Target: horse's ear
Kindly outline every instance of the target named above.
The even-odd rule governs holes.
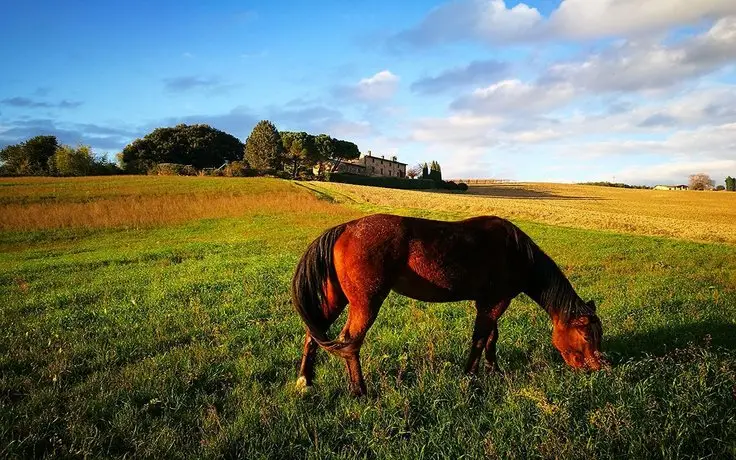
[[[586,326],[590,323],[591,319],[589,315],[585,315],[577,317],[570,322],[570,325],[574,327],[581,327]]]
[[[596,306],[594,300],[589,300],[591,301],[586,302],[586,305],[591,308],[594,313],[596,310]]]

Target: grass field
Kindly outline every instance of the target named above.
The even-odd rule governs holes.
[[[544,184],[512,184],[471,189],[472,195],[384,190],[336,184],[299,184],[273,179],[170,177],[116,177],[110,178],[0,180],[0,457],[297,458],[732,458],[736,456],[736,245],[734,194],[616,190]],[[362,355],[370,396],[359,400],[349,397],[343,363],[322,353],[314,392],[302,397],[293,388],[303,337],[303,325],[291,307],[288,286],[294,266],[306,245],[326,227],[378,210],[448,219],[489,212],[513,219],[558,262],[583,297],[595,299],[604,325],[604,349],[615,365],[608,371],[591,374],[569,371],[550,343],[551,327],[545,313],[525,297],[515,300],[500,322],[499,357],[504,376],[465,377],[462,370],[474,313],[471,303],[425,304],[391,294],[369,335]]]

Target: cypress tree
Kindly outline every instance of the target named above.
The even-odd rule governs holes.
[[[255,169],[263,171],[268,170],[282,170],[285,152],[280,134],[274,125],[269,120],[262,120],[256,124],[246,141],[244,158],[250,166]]]

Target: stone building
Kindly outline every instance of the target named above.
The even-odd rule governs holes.
[[[342,173],[371,176],[396,177],[402,178],[406,177],[406,170],[407,164],[398,161],[395,155],[391,159],[387,159],[383,156],[379,157],[373,156],[369,150],[368,153],[355,160],[347,162],[341,162],[337,168],[337,172]],[[319,169],[316,165],[314,173],[319,174]]]
[[[390,159],[386,159],[384,156],[378,157],[373,156],[369,150],[368,154],[363,156],[354,162],[354,163],[364,166],[366,175],[392,177],[398,177],[402,178],[406,177],[406,170],[407,164],[397,161],[396,155]]]

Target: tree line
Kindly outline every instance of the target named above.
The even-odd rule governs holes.
[[[29,139],[21,143],[7,146],[0,150],[0,175],[9,176],[74,176],[118,174],[122,172],[114,163],[110,162],[103,157],[95,155],[90,147],[82,145],[75,147],[60,144],[55,136],[40,135]]]
[[[187,171],[212,170],[228,163],[230,171],[239,171],[238,175],[250,175],[269,174],[294,178],[310,174],[313,167],[319,165],[321,170],[335,171],[341,162],[358,158],[361,154],[356,144],[324,134],[314,135],[304,132],[278,131],[271,121],[261,120],[254,128],[244,143],[234,136],[204,124],[189,125],[181,124],[171,127],[158,128],[125,146],[116,156],[117,164],[95,155],[89,146],[82,145],[75,147],[60,144],[55,136],[37,136],[15,145],[10,145],[0,150],[0,175],[40,175],[71,176],[127,173],[132,174],[145,174],[152,171],[171,170],[179,171],[183,168],[163,168],[159,166],[170,164],[188,166]]]

